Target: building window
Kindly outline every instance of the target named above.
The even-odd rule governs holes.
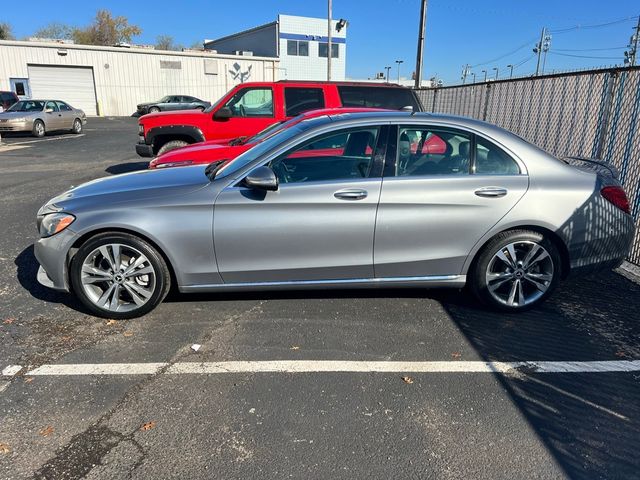
[[[287,40],[287,54],[290,56],[309,56],[309,45],[307,41]]]
[[[328,43],[319,42],[319,57],[327,57]],[[339,44],[336,43],[332,43],[331,48],[332,46],[332,58],[339,58]]]

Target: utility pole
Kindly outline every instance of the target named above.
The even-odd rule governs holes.
[[[638,46],[640,38],[640,15],[638,18],[638,22],[635,28],[635,33],[630,37],[630,41],[628,46],[629,50],[624,52],[625,56],[625,64],[629,64],[632,67],[636,65],[637,54]]]
[[[509,79],[511,79],[512,78],[514,65],[513,64],[509,64],[508,66],[507,64],[507,68],[510,68],[510,74]]]
[[[484,81],[486,84],[487,78],[487,72],[486,70],[482,70],[481,73],[484,73]]]
[[[548,34],[546,27],[543,27],[541,34],[540,40],[533,49],[533,52],[537,54],[536,76],[540,75],[540,63],[543,52],[544,54],[544,59],[542,69],[542,74],[544,71],[544,66],[546,63],[546,55],[550,47],[551,35]]]
[[[331,77],[332,45],[332,0],[328,0],[328,33],[327,38],[328,36],[327,51],[327,81],[331,81]]]
[[[496,67],[491,68],[496,71],[495,81],[496,80],[498,80],[499,70],[499,69],[500,68]]]
[[[419,29],[416,64],[415,75],[415,88],[420,88],[422,81],[422,72],[423,54],[425,34],[426,22],[427,4],[427,0],[422,0],[421,5],[420,24]]]
[[[463,64],[461,77],[463,85],[466,83],[466,78],[470,73],[470,65],[468,64],[465,65],[464,66]]]
[[[386,74],[386,83],[389,83],[389,75],[390,69],[393,67],[389,66],[385,66]]]
[[[398,75],[397,80],[399,84],[400,82],[400,64],[403,63],[403,60],[396,60],[395,63],[397,63],[398,67]]]

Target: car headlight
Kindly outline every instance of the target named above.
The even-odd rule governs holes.
[[[20,118],[15,118],[11,119],[11,121],[16,122],[23,122],[27,121],[27,118],[25,117],[18,117]]]
[[[42,238],[49,237],[61,232],[74,222],[76,216],[66,213],[61,212],[59,213],[52,213],[44,215],[39,223],[39,233]]]
[[[186,161],[169,162],[165,163],[158,163],[154,165],[154,168],[160,168],[179,167],[184,166],[191,165],[194,163],[191,159]]]

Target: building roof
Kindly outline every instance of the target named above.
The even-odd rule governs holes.
[[[273,26],[273,25],[277,25],[278,21],[274,21],[269,23],[264,24],[245,30],[231,34],[226,36],[211,40],[204,41],[204,46],[211,44],[221,41],[226,40],[240,36]]]

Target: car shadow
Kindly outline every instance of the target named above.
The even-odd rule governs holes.
[[[59,303],[84,314],[91,315],[91,313],[77,300],[75,296],[67,293],[54,290],[41,285],[37,280],[37,273],[39,268],[39,264],[34,254],[34,247],[31,245],[26,248],[15,258],[14,263],[17,268],[17,278],[20,285],[36,299],[49,303]]]
[[[454,297],[450,291],[439,298],[449,316],[480,356],[487,361],[581,361],[638,359],[640,340],[640,286],[609,270],[596,276],[586,277],[563,284],[547,301],[537,308],[520,314],[506,314],[478,308],[464,297]],[[498,375],[497,379],[533,429],[570,478],[577,479],[608,478],[633,478],[640,470],[640,457],[636,454],[640,443],[640,386],[638,373],[542,374],[525,372],[513,375]]]
[[[149,163],[148,161],[143,161],[141,162],[128,162],[109,166],[104,171],[108,173],[114,175],[125,173],[128,173],[136,171],[144,170],[148,169]]]

